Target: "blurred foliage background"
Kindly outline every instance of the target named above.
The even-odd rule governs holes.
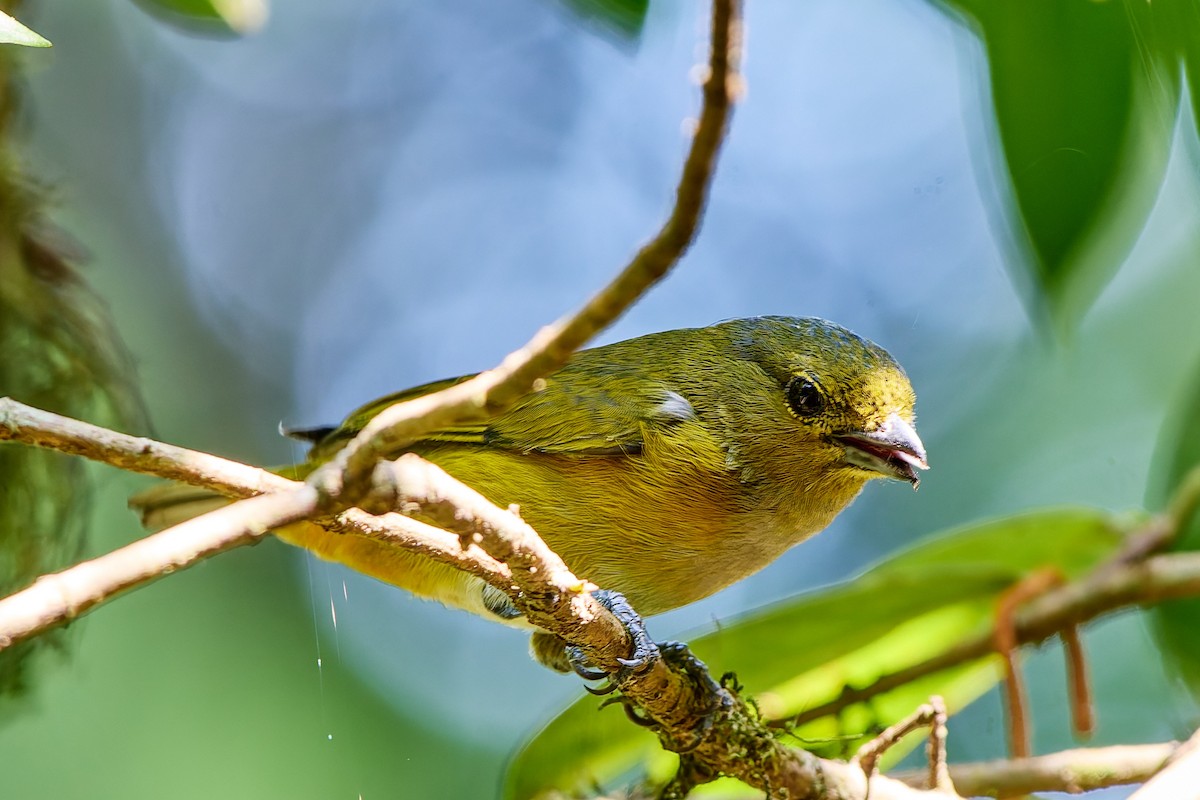
[[[329,423],[367,399],[407,385],[484,368],[599,285],[657,225],[668,203],[698,94],[686,77],[704,51],[706,9],[699,5],[513,0],[286,2],[242,26],[255,34],[233,39],[219,14],[191,27],[200,3],[27,4],[23,18],[55,48],[24,55],[23,167],[55,187],[54,219],[92,252],[86,273],[132,354],[156,437],[256,463],[286,463],[300,455],[275,434],[277,423]],[[919,393],[919,427],[934,466],[916,496],[900,485],[875,485],[827,531],[751,579],[701,603],[650,621],[656,638],[686,636],[734,613],[849,576],[924,535],[967,522],[1062,503],[1116,510],[1143,507],[1152,472],[1157,503],[1185,462],[1178,425],[1200,361],[1197,140],[1189,96],[1199,32],[1191,2],[1052,2],[749,2],[746,100],[737,111],[700,240],[673,275],[603,337],[607,340],[738,316],[775,313],[827,316],[883,344],[906,366]],[[125,597],[69,629],[70,657],[39,659],[36,690],[7,705],[0,735],[3,797],[490,797],[499,791],[504,764],[522,739],[581,691],[577,680],[549,674],[527,658],[523,635],[418,600],[274,542],[223,556]],[[1099,743],[1157,741],[1187,732],[1197,715],[1142,615],[1129,615],[1094,626],[1087,638],[1099,695]],[[146,480],[89,466],[98,491],[84,554],[100,554],[141,534],[123,499]],[[1060,655],[1052,647],[1029,660],[1038,752],[1069,746]],[[1004,736],[998,700],[989,693],[951,721],[952,760],[999,756]]]

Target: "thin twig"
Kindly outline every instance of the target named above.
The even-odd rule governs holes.
[[[852,764],[856,762],[866,777],[870,778],[875,772],[878,760],[904,737],[913,732],[930,724],[934,718],[935,710],[933,704],[927,703],[921,705],[908,716],[888,727],[872,739],[861,746],[851,760]]]
[[[1177,485],[1166,512],[1167,516],[1173,521],[1177,533],[1187,524],[1200,506],[1200,464],[1187,472]]]
[[[1142,560],[1170,546],[1180,535],[1200,504],[1200,465],[1189,470],[1179,482],[1166,510],[1152,518],[1142,526],[1141,530],[1130,536],[1114,557],[1096,569],[1096,573],[1102,573],[1109,569]]]
[[[1129,800],[1183,800],[1196,797],[1200,781],[1200,730],[1174,751],[1158,771],[1139,789],[1130,796]]]
[[[533,388],[535,381],[562,366],[577,349],[614,321],[642,295],[665,275],[692,244],[708,197],[708,190],[736,96],[740,93],[741,15],[740,0],[713,0],[711,46],[701,112],[677,188],[673,209],[660,230],[616,277],[574,313],[542,328],[526,345],[507,356],[499,366],[442,391],[394,405],[375,416],[329,465],[315,472],[308,480],[345,505],[354,505],[362,496],[375,463],[383,458],[397,455],[421,436],[442,427],[487,419],[501,412]]]
[[[1019,665],[1018,642],[1015,629],[1015,613],[1027,602],[1063,582],[1061,572],[1054,568],[1044,568],[1030,574],[1000,594],[996,605],[993,638],[996,650],[1004,661],[1003,691],[1007,709],[1009,751],[1012,758],[1024,758],[1029,756],[1029,723]]]
[[[868,788],[875,773],[878,761],[888,750],[909,734],[923,727],[930,727],[928,752],[929,764],[929,787],[951,795],[955,794],[954,787],[946,767],[946,726],[947,714],[943,699],[939,696],[933,696],[928,703],[921,705],[909,716],[890,726],[860,748],[851,760],[851,764],[857,764],[868,781]]]
[[[29,587],[0,601],[0,651],[55,625],[72,620],[123,591],[145,585],[167,574],[186,568],[218,553],[256,541],[271,530],[312,515],[317,509],[317,492],[303,485],[295,492],[269,494],[247,499],[150,536],[102,556],[54,574],[42,576]]]
[[[930,727],[930,733],[927,749],[929,772],[929,786],[934,789],[957,795],[957,791],[949,771],[947,758],[948,714],[944,699],[939,695],[933,695],[929,703],[933,710],[933,716]]]
[[[1019,760],[1006,760],[950,765],[949,772],[956,788],[964,796],[1015,797],[1037,792],[1062,792],[1079,793],[1114,786],[1142,783],[1159,771],[1180,745],[1175,742],[1161,744],[1127,745],[1099,748],[1076,749]],[[924,786],[928,776],[925,770],[894,772],[893,777],[913,787]]]
[[[1064,644],[1068,678],[1068,691],[1071,707],[1072,727],[1076,735],[1081,738],[1089,738],[1095,730],[1095,712],[1086,658],[1079,626],[1075,624],[1066,627],[1060,634]]]
[[[23,404],[10,397],[0,397],[0,441],[7,440],[81,456],[127,470],[202,487],[230,497],[244,498],[270,491],[290,490],[296,488],[295,482],[258,468],[208,454],[121,433]]]
[[[1200,554],[1192,552],[1152,556],[1141,562],[1112,565],[1084,578],[1048,592],[1030,603],[1016,615],[1014,632],[1016,644],[1039,643],[1072,625],[1081,624],[1132,605],[1151,605],[1165,600],[1191,596],[1200,589],[1200,585],[1187,575],[1193,565],[1200,565]],[[777,726],[798,726],[814,720],[836,715],[846,708],[950,667],[984,658],[995,651],[993,631],[983,631],[960,642],[944,652],[911,666],[883,676],[862,687],[847,687],[837,698],[771,724]]]

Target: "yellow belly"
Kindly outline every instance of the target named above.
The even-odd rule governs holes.
[[[424,449],[421,454],[502,507],[516,503],[522,516],[564,560],[578,577],[624,594],[641,614],[655,614],[696,601],[760,569],[796,542],[824,527],[858,490],[854,485],[830,508],[810,509],[802,501],[773,508],[754,508],[743,486],[731,472],[699,469],[694,462],[670,465],[649,462],[640,456],[557,456],[444,445]],[[482,599],[482,582],[460,571],[379,542],[352,535],[330,533],[313,525],[298,525],[279,532],[280,538],[418,595],[487,615]]]

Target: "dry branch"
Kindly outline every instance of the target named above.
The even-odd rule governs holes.
[[[598,665],[611,667],[627,646],[623,631],[607,611],[594,602],[585,587],[513,512],[495,507],[430,464],[411,454],[375,473],[371,498],[395,504],[405,513],[451,527],[448,531],[393,512],[375,517],[358,508],[316,522],[347,534],[372,536],[460,567],[503,589],[542,626],[585,649]],[[0,638],[27,635],[31,628],[65,622],[118,592],[260,535],[264,528],[314,513],[316,498],[311,487],[222,459],[150,443],[153,453],[175,452],[183,463],[205,463],[205,484],[234,496],[251,493],[268,481],[283,490],[245,501],[135,543],[122,550],[73,568],[0,602]],[[866,785],[862,771],[841,762],[823,760],[783,746],[736,695],[701,675],[658,660],[644,673],[619,675],[620,690],[657,725],[664,743],[711,771],[735,775],[762,789],[791,791],[793,797],[860,798]],[[1200,593],[1200,553],[1157,555],[1142,563],[1116,565],[1097,576],[1052,592],[1031,604],[1017,620],[1018,636],[1049,635],[1058,625],[1082,621],[1115,608]],[[0,398],[0,431],[16,432],[6,437],[45,444],[66,441],[71,451],[121,465],[146,441],[108,432],[88,444],[96,428]],[[870,795],[877,800],[952,796],[915,792],[884,776],[874,777]],[[142,471],[177,473],[179,465],[152,465]],[[110,564],[123,564],[118,581]]]
[[[1140,789],[1130,796],[1129,800],[1182,800],[1189,797],[1195,797],[1200,786],[1200,732],[1196,732],[1191,738],[1176,749],[1157,772]]]
[[[711,51],[701,113],[677,188],[675,205],[661,230],[608,285],[575,313],[541,330],[528,344],[506,357],[501,365],[451,389],[394,406],[376,417],[340,454],[336,462],[315,472],[308,482],[322,490],[324,512],[345,511],[375,488],[371,473],[384,453],[398,453],[420,433],[497,413],[529,390],[537,379],[562,365],[578,347],[616,318],[672,267],[691,243],[698,228],[720,145],[724,139],[737,85],[741,19],[739,0],[714,0]],[[103,460],[116,466],[208,488],[232,497],[248,497],[267,491],[297,491],[297,483],[245,465],[76,422],[63,428],[60,417],[26,407],[24,417],[13,416],[11,406],[0,406],[0,437]],[[329,525],[379,537],[466,569],[510,594],[521,592],[504,561],[406,522],[367,519],[351,510]],[[618,623],[586,593],[573,592],[582,620],[603,619],[610,634]],[[617,666],[610,645],[594,652],[599,666]],[[564,572],[562,562],[543,545],[542,560],[552,556]],[[508,532],[520,539],[522,522]],[[56,625],[55,614],[48,614],[47,623]],[[209,551],[196,551],[199,559]]]
[[[1037,644],[1068,628],[1132,606],[1152,605],[1167,600],[1193,596],[1200,592],[1200,552],[1153,556],[1141,562],[1108,565],[1087,578],[1048,592],[1030,603],[1016,615],[1014,633],[1017,644]],[[774,724],[798,725],[839,713],[843,709],[947,668],[989,656],[996,651],[992,631],[985,631],[925,661],[879,678],[868,685],[857,688],[849,687],[834,700],[814,707]]]
[[[192,565],[215,554],[254,541],[270,529],[319,514],[318,495],[312,486],[210,455],[121,434],[0,398],[0,438],[62,450],[116,466],[165,477],[183,478],[231,497],[249,497],[270,486],[271,492],[204,515],[38,581],[33,586],[0,601],[0,648],[71,620],[117,594]],[[629,654],[624,632],[618,621],[581,589],[587,588],[516,514],[499,509],[428,462],[411,455],[379,473],[376,496],[391,495],[409,517],[395,512],[376,517],[357,508],[312,521],[333,531],[377,539],[424,555],[475,575],[531,607],[531,615],[555,633],[582,624],[588,628],[582,644],[600,667],[618,668],[617,658]],[[409,516],[447,521],[451,512],[459,516],[452,533]]]
[[[303,486],[295,492],[264,494],[220,509],[61,572],[40,577],[31,586],[0,601],[0,650],[52,627],[75,619],[94,607],[129,589],[139,587],[220,552],[251,543],[274,529],[311,515],[317,511],[317,492]]]
[[[710,53],[703,89],[703,105],[677,188],[674,207],[660,230],[616,277],[574,313],[542,328],[526,345],[506,357],[499,366],[442,391],[394,405],[375,416],[333,462],[310,477],[310,482],[348,506],[363,496],[370,472],[380,459],[397,455],[422,435],[441,427],[486,419],[501,412],[533,388],[537,380],[562,366],[577,349],[614,321],[668,272],[692,243],[707,200],[708,190],[741,81],[738,71],[742,34],[741,0],[713,0]]]
[[[946,762],[947,712],[944,701],[940,696],[932,696],[928,703],[922,705],[906,718],[890,726],[860,748],[850,762],[859,766],[865,776],[869,778],[874,776],[878,761],[886,751],[894,746],[908,734],[923,727],[930,727],[930,735],[927,749],[928,761],[928,787],[954,794],[955,790]]]
[[[226,496],[242,498],[268,492],[295,488],[295,482],[261,469],[204,453],[125,434],[22,404],[12,398],[0,397],[0,441],[8,440],[101,461],[124,470],[151,475],[209,489]]]
[[[1078,793],[1112,786],[1142,783],[1159,771],[1180,745],[1171,743],[1074,749],[1030,758],[950,765],[950,775],[958,791],[965,796],[1017,797],[1036,792],[1056,791]],[[927,778],[925,771],[912,770],[894,773],[893,777],[913,786],[920,786]]]
[[[583,649],[599,666],[616,666],[614,653],[627,654],[625,634],[615,619],[584,590],[586,584],[569,573],[555,554],[512,512],[496,508],[428,462],[410,454],[391,467],[374,471],[373,497],[392,497],[405,513],[444,520],[450,508],[457,509],[452,533],[394,513],[375,517],[357,508],[318,522],[351,535],[369,535],[453,563],[506,588],[520,607],[529,609],[540,625]],[[0,602],[0,645],[74,619],[117,593],[194,564],[205,557],[259,538],[268,528],[318,514],[316,491],[312,487],[207,455],[205,485],[233,496],[251,492],[265,480],[282,481],[281,490],[244,500],[146,538],[114,552],[42,580]],[[670,744],[688,741],[693,747],[690,757],[763,789],[788,789],[793,797],[857,800],[866,788],[862,772],[839,762],[825,761],[780,744],[739,699],[710,681],[657,660],[646,672],[619,676],[622,691],[659,725],[660,735]],[[0,399],[0,417],[11,422],[12,439],[48,445],[51,435],[69,443],[70,452],[121,465],[143,441],[106,431],[92,447],[88,445],[94,426],[26,407],[10,399]],[[915,791],[886,777],[872,780],[872,796],[878,800],[948,797]],[[180,460],[193,463],[197,454],[178,448]],[[178,475],[179,464],[167,464],[162,471]],[[495,557],[499,552],[512,561],[517,570]],[[154,473],[158,464],[140,470]]]

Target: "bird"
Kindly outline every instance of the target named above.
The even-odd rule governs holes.
[[[893,479],[919,486],[919,471],[928,468],[926,451],[915,429],[915,393],[904,370],[885,349],[839,325],[814,317],[763,316],[728,320],[710,326],[663,331],[581,351],[511,407],[488,421],[435,430],[407,447],[502,507],[513,506],[578,577],[620,595],[644,617],[696,602],[763,568],[790,548],[826,528],[872,479]],[[426,598],[515,625],[529,627],[507,596],[473,575],[375,539],[332,533],[312,523],[299,523],[275,532],[280,539]],[[422,385],[376,400],[351,413],[340,425],[284,431],[312,445],[305,462],[280,472],[300,479],[335,456],[374,416],[392,404],[434,392],[471,378],[467,376]],[[150,526],[176,521],[213,497],[202,490],[176,486],[151,490],[131,499]],[[555,669],[566,670],[560,641],[534,635],[534,657]]]

